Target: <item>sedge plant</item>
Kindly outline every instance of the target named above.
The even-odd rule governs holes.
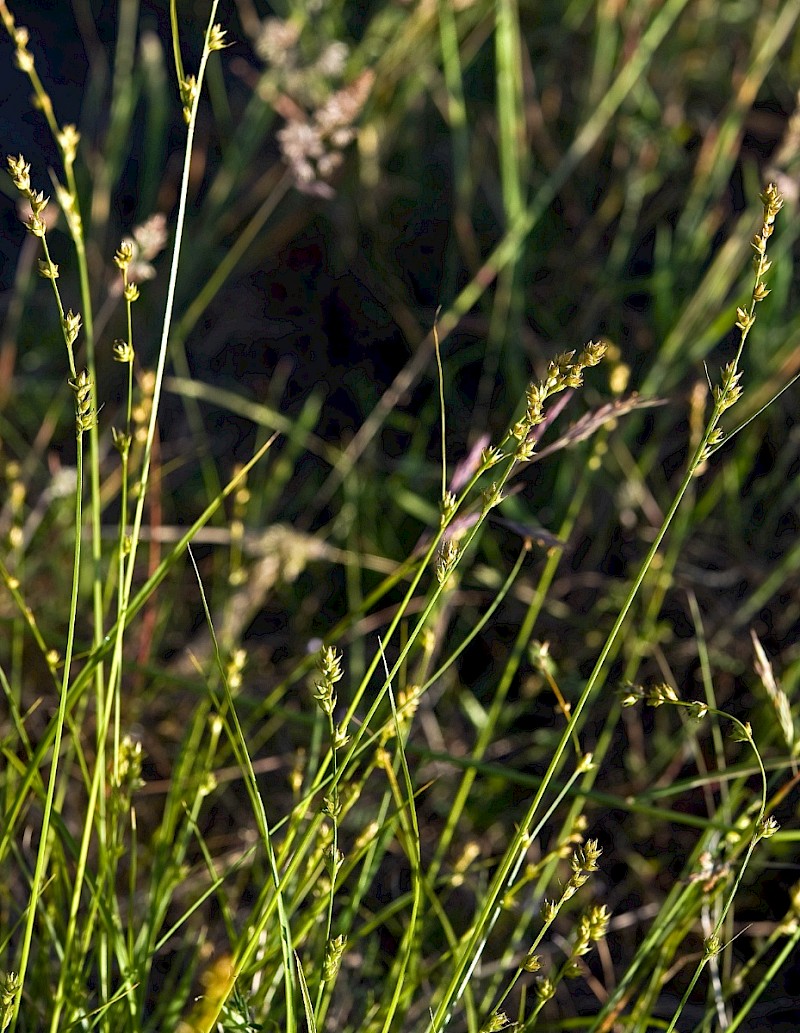
[[[416,5],[402,24],[389,4],[370,26],[348,81],[344,51],[309,40],[311,15],[261,19],[248,1],[236,5],[244,31],[266,64],[236,132],[214,55],[229,46],[218,1],[210,2],[196,71],[188,71],[181,13],[170,0],[170,46],[182,132],[182,171],[169,232],[171,255],[154,368],[141,367],[146,344],[138,316],[157,244],[126,236],[109,257],[125,313],[108,355],[124,372],[120,427],[105,421],[98,329],[114,318],[111,303],[98,313],[91,268],[131,118],[136,4],[123,4],[109,124],[109,155],[86,205],[79,131],[60,122],[25,29],[1,0],[0,17],[61,158],[53,189],[72,251],[58,262],[42,171],[20,154],[6,161],[64,342],[75,452],[71,490],[69,590],[62,625],[38,620],[30,600],[41,571],[24,555],[24,489],[11,492],[16,545],[0,567],[13,622],[12,647],[0,666],[4,699],[0,903],[0,1028],[201,1031],[309,1028],[446,1030],[676,1028],[699,1008],[696,1029],[741,1028],[800,939],[796,891],[783,917],[743,963],[734,955],[736,908],[761,853],[793,841],[775,817],[797,781],[793,705],[755,632],[756,669],[772,719],[765,731],[718,700],[700,605],[690,598],[704,698],[638,675],[648,645],[659,641],[658,621],[695,514],[715,500],[695,493],[723,450],[745,440],[751,412],[729,425],[743,403],[750,336],[770,292],[772,235],[785,199],[774,182],[763,188],[748,300],[735,308],[736,344],[707,395],[692,403],[692,448],[652,534],[635,574],[610,593],[587,641],[591,662],[579,676],[553,644],[532,637],[554,613],[571,632],[553,585],[611,449],[643,499],[642,470],[619,431],[620,420],[638,421],[655,400],[623,395],[630,372],[616,344],[604,338],[561,351],[532,376],[505,428],[479,438],[453,470],[448,465],[448,335],[498,280],[475,397],[485,410],[522,313],[524,243],[640,82],[686,2],[668,2],[650,19],[630,62],[614,75],[615,29],[600,11],[589,95],[594,105],[572,143],[531,197],[524,137],[526,73],[517,5]],[[294,185],[322,202],[330,200],[349,145],[357,140],[367,173],[378,149],[365,111],[398,84],[409,102],[421,88],[407,55],[439,62],[454,151],[466,161],[473,146],[465,113],[465,68],[491,32],[498,73],[499,178],[505,234],[483,263],[467,219],[475,185],[465,163],[457,180],[457,244],[472,261],[470,278],[350,442],[340,446],[315,435],[316,400],[292,423],[271,399],[259,404],[204,388],[256,422],[260,435],[247,461],[224,474],[202,455],[203,505],[187,509],[165,555],[142,564],[145,542],[158,540],[159,423],[167,387],[183,393],[190,432],[202,434],[201,387],[190,387],[186,351],[192,330]],[[441,462],[417,456],[430,496],[380,487],[371,518],[405,506],[426,524],[414,544],[393,560],[362,548],[353,515],[376,481],[360,464],[432,351],[437,361],[431,414]],[[608,894],[612,850],[602,816],[619,809],[635,822],[679,828],[696,839],[654,914],[616,914]],[[247,621],[227,620],[240,607],[256,611],[273,590],[291,592],[301,615],[318,599],[307,581],[322,559],[345,568],[347,608],[282,664],[255,662],[242,640]],[[679,720],[699,775],[616,794],[606,786],[621,713],[631,731],[638,703]],[[303,454],[327,464],[314,492],[315,517],[344,499],[331,531],[341,544],[320,542],[309,518],[260,536],[261,559],[250,565],[245,524],[256,503],[270,513]],[[182,668],[135,646],[170,624],[169,580],[195,601],[210,650],[190,650]],[[228,135],[202,226],[189,218],[200,109],[207,89]],[[520,519],[520,488],[530,473],[558,464],[557,452],[584,459],[559,465],[557,534]],[[463,686],[472,651],[506,613],[515,614],[515,634],[486,700]],[[532,768],[491,759],[532,699],[552,694],[552,727],[535,732]],[[228,556],[224,596],[191,546],[228,508]],[[282,162],[240,202],[241,165],[255,154],[277,112]],[[181,274],[228,238],[234,221],[235,241],[193,298],[181,307]],[[615,974],[608,945],[629,920],[643,930]],[[563,408],[586,396],[592,409],[550,441]],[[706,815],[670,806],[670,792],[704,793]],[[774,54],[793,24],[789,3],[762,50]],[[522,537],[509,563],[496,543],[497,525]],[[606,367],[614,400],[597,405],[590,392]],[[345,24],[343,5],[330,4],[319,33]],[[726,726],[749,755],[727,760]],[[165,707],[147,683],[181,687]],[[715,768],[708,765],[697,735],[708,724]],[[46,692],[28,689],[36,663],[47,672]],[[69,308],[70,260],[81,301]],[[604,691],[622,666],[622,697]],[[150,766],[137,725],[159,756]],[[175,737],[173,752],[158,746],[163,728]],[[689,208],[705,210],[697,184]],[[6,479],[23,484],[19,463]],[[228,812],[235,831],[219,834]]]

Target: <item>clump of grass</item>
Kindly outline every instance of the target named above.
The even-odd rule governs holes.
[[[35,161],[9,157],[10,181],[26,203],[68,360],[55,406],[72,400],[67,433],[75,442],[71,522],[65,523],[52,493],[53,555],[70,555],[68,592],[47,592],[56,565],[26,528],[27,463],[39,457],[9,415],[10,553],[1,565],[9,636],[0,667],[5,703],[0,854],[0,1028],[210,1031],[266,1028],[470,1030],[674,1028],[689,1014],[697,1029],[742,1027],[800,939],[797,895],[748,957],[737,956],[738,908],[760,855],[792,842],[776,819],[797,779],[790,672],[779,682],[755,632],[756,668],[772,708],[763,728],[736,700],[719,701],[725,656],[709,649],[700,604],[689,594],[701,696],[674,676],[662,620],[692,528],[718,501],[714,466],[738,446],[727,477],[742,478],[751,413],[742,414],[747,341],[777,276],[767,252],[784,198],[772,183],[763,190],[748,301],[734,309],[737,339],[715,385],[693,397],[689,446],[679,479],[652,495],[644,480],[658,453],[646,442],[639,456],[617,421],[636,422],[658,400],[622,395],[632,371],[618,345],[603,337],[537,365],[502,418],[478,406],[480,432],[452,470],[448,336],[499,277],[474,397],[491,397],[510,342],[523,310],[523,244],[639,83],[684,5],[665,3],[641,33],[629,64],[613,69],[618,36],[601,7],[584,125],[535,191],[524,145],[526,63],[515,5],[430,6],[380,10],[352,55],[334,43],[347,12],[330,4],[312,42],[307,14],[263,22],[249,2],[237,7],[264,65],[236,128],[212,56],[229,45],[211,2],[196,71],[187,71],[177,3],[170,3],[175,105],[186,125],[159,342],[152,370],[140,364],[153,351],[148,319],[140,319],[158,246],[128,236],[92,270],[133,109],[135,26],[123,4],[105,165],[84,178],[78,130],[60,124],[24,31],[1,0],[0,15],[61,156],[54,191],[71,250],[49,225]],[[182,349],[193,327],[290,188],[331,201],[356,140],[370,181],[379,158],[370,107],[398,87],[410,104],[427,76],[449,117],[453,151],[466,159],[474,148],[465,114],[466,68],[492,31],[496,65],[502,238],[483,261],[470,220],[478,165],[457,169],[457,237],[471,276],[349,445],[318,439],[313,398],[292,420],[277,411],[278,399],[225,401],[260,427],[249,458],[231,470],[200,458],[205,499],[176,498],[177,542],[161,532],[162,420],[168,363],[174,362],[192,434],[203,427]],[[628,500],[653,516],[634,573],[606,581],[587,617],[558,584],[568,547],[600,518],[585,502],[622,469]],[[422,370],[430,344],[439,376],[409,460],[377,485],[368,446]],[[227,134],[220,170],[205,193],[203,226],[188,218],[200,110],[207,84]],[[314,514],[260,536],[261,560],[250,562],[246,527],[301,487],[300,457],[328,464],[314,484]],[[276,590],[295,608],[288,657],[263,656],[236,610],[257,611]],[[275,135],[286,165],[249,188],[231,223],[243,156],[253,156],[277,113],[287,124]],[[186,663],[169,664],[167,642],[186,598],[206,629],[207,654],[190,642]],[[317,562],[339,563],[346,572],[336,619],[324,608]],[[194,298],[181,297],[181,272],[193,279],[207,248],[219,261]],[[533,523],[521,487],[548,469],[535,495],[557,534]],[[210,564],[189,546],[212,529],[229,550]],[[552,440],[545,440],[565,407],[584,397],[589,411]],[[686,859],[647,856],[664,830],[685,846]],[[120,334],[107,345],[96,327],[114,321],[113,298],[124,302]],[[484,679],[468,681],[482,639],[493,657]],[[698,179],[686,208],[715,224]],[[107,358],[123,369],[122,402],[114,404]],[[634,761],[616,758],[622,714]],[[786,14],[767,37],[775,49],[792,25]],[[702,795],[704,808],[669,805],[676,794]],[[618,215],[623,228],[635,217],[631,192]],[[675,254],[694,253],[683,222]],[[328,544],[317,516],[336,510]],[[727,301],[732,272],[721,289],[696,296]],[[612,402],[596,398],[607,367]],[[671,336],[652,369],[675,357]],[[726,167],[724,151],[712,155],[715,180]],[[229,512],[228,534],[206,527]],[[620,844],[613,835],[619,812],[627,817]],[[224,257],[217,252],[236,224],[234,244]],[[117,288],[108,291],[105,266],[116,269]],[[674,723],[682,720],[678,765]]]

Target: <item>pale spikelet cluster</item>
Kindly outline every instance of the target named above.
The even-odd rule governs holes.
[[[130,798],[131,794],[143,786],[144,782],[141,776],[142,772],[143,754],[142,742],[128,735],[124,735],[120,742],[115,776],[113,782],[114,787],[118,790],[121,797],[126,800]]]
[[[537,977],[533,987],[533,1007],[525,1025],[532,1023],[538,1013],[554,995],[561,980],[582,974],[584,970],[579,960],[590,951],[592,944],[605,937],[610,917],[606,905],[592,905],[579,916],[575,925],[569,952],[563,965],[549,976]],[[573,849],[571,861],[571,874],[558,899],[543,901],[539,911],[544,924],[527,952],[500,1003],[512,988],[517,978],[524,972],[535,973],[541,969],[542,961],[538,949],[544,936],[566,902],[573,897],[599,867],[598,863],[602,850],[597,840],[591,839]],[[563,847],[568,843],[580,843],[586,823],[581,817],[563,845],[559,844],[553,854],[563,857]],[[587,755],[584,763],[591,764],[591,755]]]
[[[78,436],[91,429],[96,424],[97,412],[93,404],[93,382],[87,370],[83,370],[73,379],[69,380],[69,385],[73,392],[75,398],[76,414],[76,427]]]
[[[340,935],[327,941],[322,977],[324,982],[328,983],[334,981],[338,973],[346,944],[346,939],[344,935]]]
[[[329,717],[333,715],[337,702],[335,684],[344,676],[341,664],[342,656],[334,647],[322,647],[317,660],[317,666],[319,677],[315,684],[314,698],[322,711]]]
[[[57,181],[55,187],[58,203],[65,215],[70,233],[75,241],[81,237],[83,228],[75,190],[74,164],[81,135],[72,123],[59,127],[55,118],[52,101],[36,71],[33,55],[28,48],[29,34],[28,29],[16,25],[13,17],[3,2],[0,6],[0,16],[15,46],[14,60],[16,65],[29,79],[34,90],[33,102],[43,114],[59,148],[65,171],[68,187]],[[37,235],[43,237],[46,228],[41,217],[46,201],[41,195],[28,196],[33,212],[33,219],[29,223],[29,229]],[[48,270],[42,274],[54,280],[57,275],[57,269],[46,255]],[[38,213],[35,207],[41,203]]]
[[[503,488],[515,464],[533,459],[536,445],[535,429],[545,422],[545,403],[551,396],[569,388],[582,386],[584,370],[600,363],[606,351],[605,343],[589,341],[579,353],[572,351],[563,353],[550,362],[545,377],[540,381],[530,383],[527,388],[525,413],[506,434],[499,447],[487,444],[488,436],[481,439],[457,469],[454,479],[461,486],[473,477],[489,470],[504,460],[509,460],[497,481],[493,481],[480,492],[480,510],[453,518],[459,504],[453,489],[444,492],[441,507],[440,526],[447,531],[441,542],[435,565],[435,573],[439,585],[445,586],[460,560],[464,546],[458,542],[481,518],[505,500]],[[533,538],[522,528],[526,538]]]
[[[457,565],[460,553],[460,547],[457,541],[453,537],[448,537],[443,540],[437,561],[435,571],[437,580],[440,585],[444,585],[447,580]]]
[[[247,662],[247,651],[240,647],[233,650],[226,666],[226,679],[230,690],[233,695],[237,694],[241,688],[243,672]]]
[[[729,737],[734,742],[748,743],[753,744],[752,726],[750,721],[741,721],[734,719],[733,727]]]
[[[558,900],[544,900],[540,908],[540,914],[545,924],[549,924],[555,919],[564,903],[573,897],[578,890],[586,883],[592,873],[598,870],[598,861],[602,851],[597,840],[589,839],[582,847],[578,847],[573,853],[571,864],[572,874],[564,887]]]
[[[126,300],[132,301],[139,297],[137,289],[135,298],[129,298],[128,293],[134,290],[136,285],[152,279],[157,275],[153,262],[166,246],[168,239],[166,216],[162,213],[156,213],[131,230],[131,236],[124,239],[114,257],[115,263],[123,274],[122,278],[114,277],[108,292],[113,296],[124,294]]]
[[[124,364],[131,364],[134,360],[135,355],[133,347],[129,342],[121,339],[115,339],[112,346],[112,357],[114,361]]]
[[[575,848],[581,845],[583,841],[583,835],[588,825],[588,818],[583,814],[578,814],[575,819],[569,832],[557,845],[555,849],[556,856],[566,859],[573,852]]]
[[[515,451],[515,458],[519,461],[526,461],[532,458],[535,450],[535,441],[531,439],[531,432],[545,420],[545,403],[551,396],[569,388],[579,388],[583,382],[583,373],[585,369],[596,365],[601,361],[606,350],[605,343],[589,341],[577,356],[575,351],[564,352],[549,363],[546,375],[542,381],[530,383],[526,392],[526,410],[524,416],[512,427],[511,436],[518,441]]]
[[[188,126],[191,119],[191,114],[198,95],[198,85],[196,76],[191,74],[183,78],[179,82],[179,94],[182,106],[182,112],[184,120]]]
[[[440,525],[443,529],[447,525],[455,513],[457,506],[457,498],[454,492],[448,490],[443,496],[440,505]]]
[[[530,973],[538,972],[541,968],[541,956],[535,952],[535,948],[531,948],[526,955],[523,961],[522,966],[523,971]]]
[[[345,87],[334,92],[315,113],[314,120],[319,131],[334,147],[341,148],[347,146],[355,137],[354,125],[368,98],[374,82],[374,73],[366,70]]]
[[[625,707],[631,707],[642,701],[652,707],[656,708],[666,703],[677,703],[679,698],[674,688],[663,682],[648,687],[632,684],[628,684],[622,692],[621,705]],[[705,716],[701,714],[692,716]]]
[[[318,676],[315,685],[314,699],[322,712],[327,718],[334,764],[338,753],[348,743],[347,726],[344,722],[337,726],[334,721],[334,714],[337,703],[336,684],[343,677],[342,654],[331,646],[322,646],[317,659]],[[335,884],[335,877],[344,860],[336,845],[335,829],[342,812],[343,800],[339,790],[338,782],[334,782],[333,789],[322,798],[322,813],[333,820],[334,828],[330,833],[333,838],[328,845],[321,840],[317,846],[328,852],[327,863],[330,874],[329,887]]]
[[[511,1022],[506,1013],[502,1011],[497,1011],[492,1013],[480,1028],[480,1033],[500,1033],[500,1031],[513,1031],[516,1027],[516,1023]]]
[[[770,292],[763,279],[772,264],[767,255],[767,244],[774,231],[775,220],[784,203],[783,198],[775,184],[771,182],[760,196],[763,207],[762,226],[750,242],[754,252],[753,265],[755,276],[749,305],[738,307],[735,326],[739,330],[740,338],[736,359],[726,365],[721,372],[721,382],[713,388],[713,396],[715,405],[713,419],[714,426],[708,436],[700,457],[700,465],[722,444],[724,437],[723,430],[715,424],[720,415],[737,403],[742,393],[741,372],[737,366],[747,337],[756,320],[756,306],[768,296]]]
[[[589,953],[592,948],[592,944],[604,938],[606,934],[610,917],[606,905],[593,905],[579,917],[569,957],[563,969],[563,976],[572,977],[580,975],[583,971],[579,959]]]
[[[780,826],[776,819],[771,815],[759,819],[756,828],[756,837],[759,839],[766,839],[771,838],[780,830]]]
[[[112,440],[123,462],[123,468],[127,471],[127,463],[133,439],[131,426],[132,412],[133,368],[135,354],[132,337],[132,329],[133,325],[131,307],[138,299],[140,295],[137,283],[130,279],[134,266],[138,245],[132,240],[128,238],[122,240],[114,256],[114,262],[122,275],[114,281],[118,286],[118,292],[111,291],[112,296],[116,293],[121,293],[125,300],[127,311],[128,339],[114,339],[112,350],[112,356],[115,361],[128,367],[128,401],[127,424],[124,430],[112,426]]]
[[[22,475],[22,468],[16,460],[9,460],[4,464],[3,477],[5,485],[6,506],[4,515],[8,522],[3,521],[2,532],[6,535],[8,547],[12,551],[18,549],[23,545],[24,537],[23,524],[27,487]]]
[[[492,482],[489,487],[483,490],[481,497],[482,508],[484,512],[488,511],[501,503],[505,497],[500,487],[496,482]]]
[[[209,31],[207,43],[209,52],[219,51],[226,48],[233,45],[226,41],[227,30],[223,29],[219,23],[214,23]]]
[[[40,191],[36,191],[32,188],[30,176],[31,167],[21,154],[16,157],[9,155],[7,159],[8,171],[15,187],[30,207],[30,214],[25,223],[27,229],[33,236],[44,238],[47,230],[47,226],[44,216],[44,212],[49,202],[49,198]],[[55,279],[58,275],[57,267],[51,268],[51,263],[46,263],[45,269],[39,268],[42,275],[48,278]]]
[[[398,691],[396,703],[397,711],[396,718],[401,734],[410,728],[418,708],[421,696],[421,688],[417,685],[411,685]]]
[[[545,853],[534,863],[526,865],[524,881],[529,882],[538,877],[545,868],[555,859],[565,860],[571,857],[575,851],[584,841],[584,834],[588,825],[588,820],[584,814],[578,814],[575,819],[570,830],[549,850]]]
[[[487,470],[496,465],[503,460],[505,456],[501,449],[494,446],[487,446],[482,450],[480,458],[480,467],[482,471]]]
[[[596,839],[589,839],[584,845],[576,850],[571,861],[572,874],[562,894],[562,900],[568,900],[588,879],[591,874],[599,869],[598,860],[602,853],[602,849]]]
[[[74,356],[74,347],[82,328],[82,316],[70,310],[65,313],[56,281],[59,275],[58,268],[51,258],[46,239],[47,225],[43,215],[49,199],[40,191],[35,191],[31,185],[30,164],[20,155],[7,157],[8,170],[15,187],[30,205],[30,213],[25,226],[31,234],[40,239],[45,258],[39,261],[39,274],[50,281],[57,301],[63,338],[66,346],[69,366],[72,377],[68,383],[75,397],[76,413],[76,427],[78,438],[96,424],[97,411],[94,401],[94,384],[87,371],[77,372]],[[79,235],[81,227],[73,224],[79,218],[76,205],[65,188],[58,186],[59,197],[68,220],[74,219],[70,226],[73,237]],[[69,133],[67,143],[74,139]],[[70,216],[70,205],[73,210]]]
[[[0,977],[0,1032],[5,1031],[10,1024],[13,1016],[16,999],[20,992],[22,987],[21,981],[14,972],[9,972]]]
[[[504,1011],[493,1011],[482,1027],[480,1033],[498,1033],[502,1030],[506,1033],[512,1033],[519,1028],[518,1024],[511,1021]]]
[[[295,753],[295,759],[288,777],[289,784],[294,797],[298,798],[301,792],[307,767],[307,753],[305,749],[301,747]]]

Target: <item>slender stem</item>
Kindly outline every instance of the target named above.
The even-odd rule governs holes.
[[[68,963],[75,935],[80,900],[83,888],[95,814],[98,807],[103,808],[105,771],[105,740],[111,719],[113,703],[116,695],[113,689],[121,677],[125,618],[132,586],[138,538],[142,520],[165,366],[168,340],[186,210],[190,161],[202,80],[209,53],[208,45],[204,47],[198,78],[198,85],[187,130],[184,166],[173,254],[153,399],[139,482],[139,491],[124,582],[120,598],[120,615],[117,621],[109,680],[110,692],[101,692],[98,701],[98,752],[90,787],[76,874],[73,886],[60,981],[61,989],[69,968]],[[50,1029],[55,1033],[60,1017],[61,992],[57,998]],[[213,23],[218,0],[213,0],[209,29]],[[102,669],[99,664],[96,671],[102,689]],[[104,836],[104,824],[99,822],[101,841]]]
[[[75,494],[74,544],[71,593],[66,647],[50,769],[35,867],[32,880],[19,964],[19,985],[23,988],[29,960],[33,930],[42,886],[45,874],[50,826],[54,811],[54,802],[63,732],[67,714],[67,701],[74,644],[79,592],[82,528],[83,459],[82,434],[79,430],[77,444],[77,476]],[[22,988],[16,997],[11,1025],[11,1033],[15,1031],[22,997]],[[59,1008],[58,996],[55,1002],[55,1009]]]
[[[608,658],[636,597],[658,552],[683,498],[705,455],[706,446],[718,422],[722,407],[721,399],[716,402],[702,439],[697,447],[671,505],[635,579],[632,584],[577,703],[556,747],[549,765],[520,825],[515,842],[530,828],[544,796],[560,767],[563,755],[573,733],[577,728],[582,713],[598,684]],[[481,927],[476,927],[461,952],[450,980],[429,1027],[432,1033],[437,1033],[447,1025],[465,984],[465,976],[474,968],[484,935]],[[508,884],[508,880],[515,862],[515,851],[509,848],[487,892],[487,901],[495,911]]]

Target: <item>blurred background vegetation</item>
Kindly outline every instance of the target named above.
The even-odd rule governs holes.
[[[466,829],[491,853],[503,833],[497,816],[518,805],[564,724],[547,678],[529,656],[530,642],[549,642],[549,664],[567,701],[575,698],[677,486],[708,406],[706,363],[713,380],[735,346],[735,309],[751,291],[750,238],[759,225],[759,190],[774,179],[787,199],[771,249],[770,288],[744,355],[744,398],[729,415],[728,428],[754,421],[707,463],[637,604],[583,735],[601,763],[593,782],[607,797],[587,806],[590,827],[607,849],[605,898],[612,910],[646,915],[680,874],[697,832],[674,815],[707,813],[696,787],[668,799],[673,818],[661,822],[628,809],[696,771],[697,755],[676,743],[675,713],[620,711],[614,691],[626,678],[667,680],[694,699],[706,656],[718,703],[752,722],[767,754],[781,749],[768,698],[754,671],[751,627],[773,659],[790,699],[800,680],[800,576],[797,387],[760,411],[800,370],[795,254],[800,156],[800,3],[795,0],[391,0],[235,1],[219,7],[232,44],[211,64],[193,168],[192,195],[149,516],[152,525],[187,525],[273,429],[282,433],[274,454],[197,552],[224,647],[250,651],[242,698],[257,755],[274,753],[291,769],[314,708],[304,687],[308,653],[350,613],[356,616],[341,637],[349,677],[358,680],[395,597],[363,607],[389,561],[402,562],[437,520],[442,445],[431,329],[440,306],[449,474],[485,434],[496,442],[517,413],[525,385],[556,354],[602,337],[610,357],[567,402],[540,444],[554,443],[584,413],[636,393],[664,404],[633,411],[530,467],[485,533],[438,620],[430,657],[445,656],[496,594],[527,535],[563,549],[536,545],[494,620],[431,692],[414,740],[423,774],[440,776],[419,802],[423,826],[439,827],[451,796],[440,755],[468,756],[502,670],[512,672]],[[20,0],[14,5],[62,123],[75,120],[82,134],[81,181],[95,303],[102,432],[114,423],[125,380],[111,360],[111,342],[125,327],[111,259],[121,237],[164,212],[168,234],[179,182],[182,133],[165,3]],[[3,501],[1,530],[24,529],[11,545],[40,625],[57,629],[70,553],[70,503],[51,486],[74,461],[71,410],[57,344],[58,324],[6,182],[3,188],[3,333],[0,349],[0,435],[6,482],[25,484],[25,499]],[[190,573],[170,578],[134,636],[128,722],[143,735],[149,779],[167,779],[183,713],[201,691],[186,660],[186,644],[203,660],[203,621]],[[3,62],[3,148],[31,160],[42,186],[57,155],[8,57]],[[735,948],[745,958],[763,923],[782,917],[796,870],[791,842],[776,838],[755,892],[746,884],[736,921],[757,923]],[[165,256],[153,254],[136,311],[137,374],[144,407],[166,284]],[[180,4],[184,62],[196,66],[208,4]],[[222,792],[209,833],[234,839],[241,800]],[[51,237],[66,299],[77,298],[62,221]],[[115,456],[109,449],[104,479],[109,524],[116,514]],[[637,943],[639,918],[610,938],[615,957]],[[388,872],[375,894],[387,894],[402,872]],[[789,795],[781,821],[790,826],[797,807]]]

